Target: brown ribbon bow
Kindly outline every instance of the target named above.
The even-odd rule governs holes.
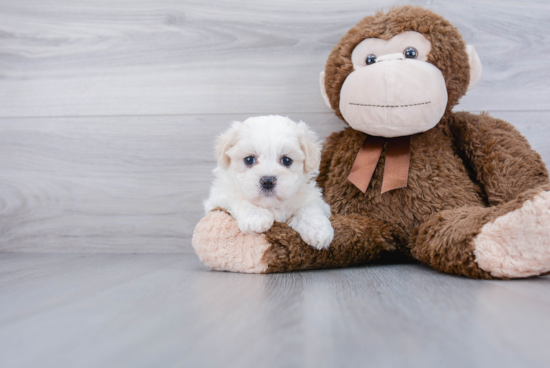
[[[348,178],[358,189],[365,193],[370,182],[377,165],[385,143],[387,141],[387,147],[381,194],[395,189],[402,188],[407,186],[410,158],[410,136],[392,138],[388,138],[372,136],[367,136],[357,155]]]

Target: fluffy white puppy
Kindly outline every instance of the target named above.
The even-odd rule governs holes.
[[[228,210],[237,221],[240,229],[243,233],[252,234],[261,233],[269,230],[275,221],[286,223],[299,233],[302,239],[308,244],[318,249],[328,248],[334,236],[334,231],[329,220],[331,212],[329,205],[325,203],[314,179],[318,173],[321,146],[315,134],[304,122],[296,123],[287,117],[277,116],[263,116],[250,118],[242,122],[235,122],[218,139],[215,150],[219,166],[213,171],[216,176],[212,186],[210,196],[204,203],[206,212],[218,207]]]

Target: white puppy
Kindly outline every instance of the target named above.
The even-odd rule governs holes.
[[[275,221],[286,223],[299,233],[302,239],[308,244],[318,249],[328,248],[333,238],[334,232],[329,219],[331,213],[329,205],[324,202],[320,190],[316,185],[315,180],[320,162],[320,145],[316,136],[304,122],[296,123],[288,118],[280,116],[251,117],[243,122],[235,122],[218,139],[216,147],[218,166],[213,172],[216,176],[209,197],[204,204],[206,212],[218,207],[228,210],[238,222],[239,227],[243,233],[252,234],[261,233],[269,230]]]

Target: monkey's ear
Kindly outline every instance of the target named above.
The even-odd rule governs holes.
[[[466,49],[468,56],[469,60],[470,72],[470,79],[468,87],[468,90],[475,86],[479,80],[481,76],[482,72],[482,67],[480,59],[473,45],[467,45]]]
[[[217,138],[215,150],[215,153],[217,160],[219,166],[224,169],[228,167],[230,163],[230,157],[227,155],[227,151],[231,148],[237,143],[238,139],[238,134],[242,123],[235,121],[228,130],[227,130],[219,136]]]
[[[321,94],[324,101],[327,106],[332,109],[328,96],[326,92],[325,83],[325,73],[323,70],[320,74],[320,78],[319,78]]]
[[[298,132],[298,138],[301,150],[302,150],[305,156],[304,165],[304,173],[311,173],[317,171],[319,167],[321,159],[321,145],[318,141],[317,136],[309,127],[306,123],[300,121],[297,126]]]

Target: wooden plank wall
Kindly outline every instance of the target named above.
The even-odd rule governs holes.
[[[318,91],[318,76],[332,47],[351,26],[377,9],[408,3],[423,5],[445,16],[459,28],[467,42],[475,45],[484,66],[481,82],[463,98],[456,110],[487,111],[516,125],[550,165],[550,136],[545,128],[550,116],[550,3],[546,1],[393,1],[389,0],[305,1],[261,1],[89,0],[76,2],[68,0],[0,0],[0,251],[33,252],[190,252],[191,231],[202,215],[201,201],[207,196],[214,160],[211,149],[214,137],[232,121],[259,114],[281,114],[308,122],[323,136],[344,126],[325,106]]]

